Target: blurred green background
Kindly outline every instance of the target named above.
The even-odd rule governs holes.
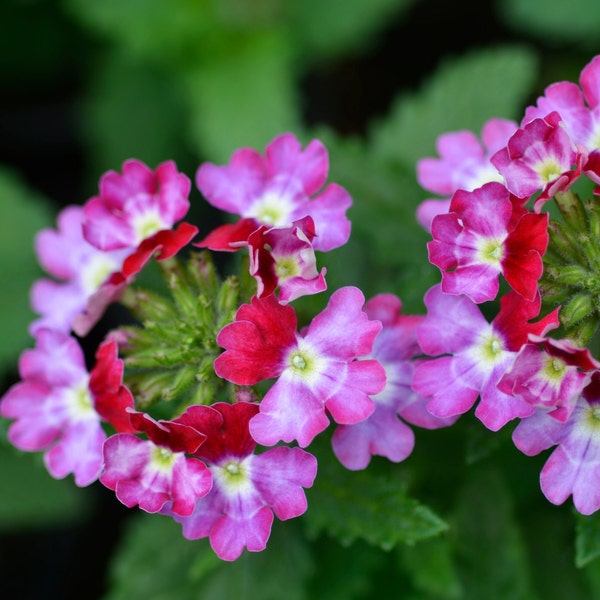
[[[3,0],[0,4],[0,371],[3,392],[18,379],[17,355],[32,343],[27,333],[29,285],[39,275],[31,243],[37,229],[52,225],[59,208],[94,196],[100,174],[135,156],[152,166],[171,158],[192,178],[200,161],[226,162],[233,149],[246,145],[261,149],[276,134],[291,130],[304,142],[318,135],[330,149],[331,177],[352,193],[352,242],[324,258],[330,290],[345,284],[359,285],[367,295],[389,290],[401,296],[407,312],[422,312],[422,295],[439,277],[426,260],[426,234],[414,223],[414,209],[428,195],[415,183],[415,161],[435,153],[435,137],[444,132],[468,127],[478,133],[488,117],[520,119],[524,110],[553,80],[577,80],[581,68],[600,50],[600,4],[595,0],[510,0],[453,2],[432,0]],[[327,506],[328,498],[316,485],[306,519],[275,526],[271,550],[227,566],[216,561],[204,542],[186,543],[177,527],[161,518],[148,519],[124,508],[100,484],[79,491],[70,480],[55,482],[45,472],[39,456],[23,455],[0,438],[0,570],[3,597],[24,599],[295,598],[520,599],[600,598],[598,522],[574,517],[569,504],[556,508],[545,502],[536,481],[545,457],[525,458],[510,445],[510,431],[492,435],[467,415],[451,431],[417,432],[417,448],[406,464],[391,466],[375,459],[372,469],[356,478],[334,470],[342,488],[353,488],[348,501]],[[222,218],[193,190],[191,215],[203,234]],[[85,343],[90,351],[116,316],[110,312]],[[363,515],[351,510],[372,493]],[[371,522],[378,510],[389,516]],[[376,490],[381,504],[371,501]]]

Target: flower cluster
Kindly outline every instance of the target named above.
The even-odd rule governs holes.
[[[556,446],[541,473],[541,487],[548,500],[559,505],[571,496],[578,511],[587,515],[600,509],[600,400],[598,392],[600,364],[590,352],[600,320],[597,300],[600,289],[599,187],[600,55],[583,69],[578,83],[560,82],[549,85],[534,106],[527,107],[520,124],[492,118],[483,128],[481,144],[473,132],[461,131],[445,134],[438,139],[439,158],[424,158],[418,163],[417,174],[421,187],[445,197],[424,201],[417,212],[420,224],[431,232],[432,240],[428,243],[429,261],[440,269],[441,282],[426,293],[427,314],[417,333],[423,350],[429,358],[417,365],[412,387],[428,399],[426,408],[435,415],[447,418],[465,413],[479,400],[474,414],[493,432],[515,419],[519,422],[513,432],[514,445],[529,456]],[[486,303],[485,314],[498,310],[489,324],[479,306]],[[551,218],[547,203],[553,198],[557,216]],[[585,192],[591,199],[580,199]]]
[[[328,183],[328,153],[321,142],[313,139],[304,149],[293,134],[282,134],[267,145],[264,155],[246,148],[234,152],[228,165],[201,164],[196,173],[196,185],[209,204],[240,217],[195,240],[200,228],[185,221],[191,182],[170,160],[153,170],[138,160],[126,160],[120,173],[111,171],[100,178],[99,193],[81,206],[67,206],[58,216],[57,228],[40,232],[35,243],[38,257],[49,276],[33,284],[30,301],[39,318],[30,326],[36,348],[24,352],[20,364],[21,381],[8,390],[0,404],[0,413],[11,420],[9,440],[22,450],[43,452],[50,475],[60,478],[72,473],[78,486],[100,481],[126,506],[173,517],[189,539],[208,537],[215,552],[225,560],[235,560],[244,550],[259,551],[266,547],[274,515],[283,520],[301,515],[308,508],[304,490],[314,484],[318,460],[305,449],[333,422],[332,453],[350,470],[364,469],[375,454],[399,463],[412,452],[415,436],[407,423],[431,429],[451,424],[455,418],[439,418],[426,411],[424,398],[410,387],[421,349],[416,335],[423,316],[402,315],[402,301],[393,294],[381,294],[367,301],[358,287],[348,286],[333,291],[324,310],[300,325],[292,303],[299,297],[326,292],[326,268],[317,269],[317,255],[347,243],[351,226],[346,214],[352,202],[347,190],[334,183]],[[107,332],[86,366],[83,347],[110,303],[119,302],[130,311],[131,321]],[[210,250],[245,254],[240,274],[220,277],[210,257]],[[168,291],[151,291],[136,284],[138,272],[156,262]]]
[[[306,491],[317,477],[317,459],[307,449],[330,426],[332,455],[348,470],[366,469],[374,455],[399,463],[410,455],[416,442],[412,426],[431,429],[450,426],[469,410],[492,432],[518,420],[512,440],[528,456],[556,446],[541,473],[541,488],[550,501],[559,505],[570,496],[581,514],[600,510],[600,364],[589,351],[600,321],[600,208],[600,56],[583,68],[579,84],[564,82],[551,85],[519,122],[493,118],[484,125],[481,142],[468,130],[444,134],[438,139],[439,158],[423,158],[416,167],[420,186],[438,196],[420,204],[415,218],[432,235],[427,247],[429,260],[441,272],[441,281],[424,294],[425,314],[405,315],[398,295],[383,292],[369,299],[354,285],[332,290],[324,309],[302,324],[293,305],[298,298],[326,292],[326,268],[317,268],[318,255],[344,245],[349,240],[351,197],[343,187],[328,182],[328,152],[318,139],[303,146],[291,132],[280,135],[268,144],[263,154],[247,147],[236,151],[227,165],[201,164],[194,181],[209,204],[237,217],[196,239],[200,227],[187,222],[191,182],[170,160],[153,169],[133,158],[100,179],[99,193],[81,206],[67,206],[58,216],[57,227],[38,233],[36,252],[48,276],[31,287],[31,305],[38,316],[29,329],[36,345],[20,356],[20,379],[0,400],[0,414],[10,420],[9,441],[24,451],[43,452],[48,472],[57,479],[72,474],[80,487],[99,480],[126,506],[173,517],[188,539],[208,538],[217,555],[226,561],[266,547],[275,515],[285,521],[307,511]],[[108,331],[87,362],[83,350],[110,303],[119,302],[130,311],[128,322]],[[162,274],[163,292],[139,287],[137,275],[147,266]],[[240,273],[223,277],[214,266],[210,252],[225,252]],[[581,200],[578,189],[587,190],[592,199]],[[550,216],[551,199],[557,216]]]

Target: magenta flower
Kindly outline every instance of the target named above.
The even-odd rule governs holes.
[[[36,254],[41,265],[56,280],[42,279],[35,282],[31,290],[31,302],[33,310],[41,316],[32,322],[30,330],[33,336],[40,328],[48,328],[68,333],[73,329],[81,333],[77,325],[86,311],[91,298],[97,294],[107,292],[99,292],[105,285],[111,274],[120,270],[128,250],[101,251],[90,244],[84,239],[82,231],[83,208],[78,206],[68,206],[59,213],[57,220],[58,229],[44,229],[37,234],[35,241]],[[119,294],[112,294],[116,291],[112,289],[107,294],[107,302],[111,301]]]
[[[504,177],[507,189],[513,194],[522,199],[528,199],[533,195],[540,192],[534,203],[534,211],[539,213],[546,201],[558,192],[567,190],[581,173],[581,164],[586,157],[576,148],[564,127],[561,117],[557,112],[553,112],[542,118],[537,118],[518,129],[510,139],[506,147],[498,151],[490,160]]]
[[[538,282],[543,270],[542,256],[546,250],[549,238],[547,229],[548,214],[538,215],[527,212],[508,192],[500,183],[491,182],[471,192],[459,190],[453,195],[449,212],[435,217],[432,223],[432,241],[428,242],[429,261],[442,271],[442,291],[451,294],[464,294],[478,303],[494,299],[499,291],[499,274],[501,273],[512,288],[528,300],[533,300],[537,294]]]
[[[308,216],[312,217],[317,235],[313,244],[315,250],[327,251],[345,244],[350,234],[350,223],[345,214],[352,201],[347,191],[333,182],[319,193],[326,181],[329,167],[327,150],[319,140],[312,140],[303,151],[294,134],[286,133],[277,137],[267,145],[264,157],[255,150],[248,148],[239,149],[233,154],[229,164],[225,166],[217,166],[211,163],[202,163],[196,174],[196,185],[209,203],[222,210],[239,215],[243,218],[235,224],[228,224],[216,229],[197,245],[215,250],[233,251],[246,244],[249,235],[261,225],[281,227],[289,227],[293,222]]]
[[[299,448],[279,447],[254,455],[255,444],[248,430],[248,422],[258,412],[258,404],[239,402],[235,404],[217,403],[211,406],[192,406],[180,420],[192,419],[208,436],[195,454],[209,465],[213,480],[213,487],[207,495],[197,501],[194,512],[189,516],[176,515],[167,505],[163,511],[182,524],[184,536],[189,539],[208,537],[212,548],[221,559],[231,561],[237,559],[245,548],[252,552],[262,551],[266,546],[275,514],[279,519],[284,520],[299,516],[306,511],[307,503],[303,489],[312,486],[317,470],[317,461],[311,454]]]
[[[423,322],[417,329],[418,339],[425,353],[438,358],[417,363],[413,379],[413,388],[428,399],[427,409],[441,419],[465,413],[480,399],[475,414],[489,430],[496,431],[505,425],[509,420],[530,415],[535,409],[521,398],[506,394],[497,388],[497,383],[510,367],[519,348],[526,342],[529,333],[541,334],[558,325],[557,310],[533,324],[528,321],[539,314],[541,302],[539,295],[534,302],[527,301],[511,290],[500,299],[500,311],[491,323],[487,322],[477,305],[466,296],[444,294],[439,284],[427,291],[424,299],[428,312]]]
[[[431,230],[431,222],[436,215],[447,212],[450,202],[450,198],[458,188],[469,192],[491,181],[503,183],[503,178],[490,161],[491,156],[506,144],[511,135],[516,131],[518,125],[515,121],[495,118],[486,122],[483,127],[480,141],[472,131],[464,130],[446,133],[437,138],[436,147],[439,158],[428,157],[420,160],[417,164],[417,180],[425,190],[448,197],[444,199],[429,199],[422,202],[417,209],[417,220],[427,230]]]
[[[171,421],[156,421],[144,413],[130,411],[131,421],[137,431],[145,433],[148,439],[141,439],[131,433],[117,433],[106,440],[103,450],[105,467],[100,479],[105,486],[114,491],[118,499],[128,507],[138,505],[144,510],[152,513],[160,511],[167,503],[174,514],[186,516],[193,512],[196,500],[206,495],[212,486],[212,476],[204,463],[196,458],[188,457],[185,453],[195,453],[206,438],[205,434],[197,430],[187,415]]]
[[[566,421],[573,410],[579,396],[590,380],[591,374],[600,368],[600,363],[594,359],[588,349],[575,346],[569,339],[559,340],[530,335],[528,343],[523,345],[510,368],[504,375],[498,385],[499,389],[509,394],[522,398],[533,406],[546,409],[551,416],[561,421]]]
[[[521,422],[513,432],[513,440],[518,449],[529,456],[533,456],[553,446],[557,446],[543,467],[540,477],[541,489],[549,501],[557,505],[564,503],[571,494],[575,508],[584,515],[592,514],[600,508],[600,375],[595,371],[590,382],[578,398],[571,414],[566,422],[559,421],[541,407],[531,416]]]
[[[546,88],[543,96],[539,97],[536,105],[527,107],[522,125],[536,119],[543,118],[551,112],[558,112],[570,137],[575,144],[584,148],[589,152],[597,150],[600,146],[600,56],[595,56],[581,71],[578,85],[572,82],[563,81],[554,83]]]
[[[178,172],[173,161],[168,161],[161,164],[153,171],[141,161],[134,159],[129,159],[122,164],[123,175],[111,170],[101,177],[99,185],[99,195],[88,200],[85,206],[83,229],[85,238],[93,245],[102,250],[112,250],[121,248],[136,249],[142,241],[161,231],[171,229],[175,223],[185,216],[189,208],[188,197],[191,185],[189,178],[183,174]]]
[[[64,333],[41,328],[37,333],[36,345],[34,349],[24,351],[19,362],[19,372],[22,380],[11,387],[0,401],[0,413],[3,417],[16,420],[9,427],[8,438],[15,447],[28,452],[43,451],[46,468],[54,478],[63,478],[72,472],[77,486],[86,486],[96,480],[100,474],[102,466],[102,445],[106,437],[100,422],[100,417],[94,408],[92,395],[89,388],[89,376],[85,366],[83,353],[76,339]]]
[[[269,295],[279,288],[278,298],[280,303],[287,303],[301,296],[320,292],[326,290],[325,275],[325,268],[319,273],[316,267],[316,259],[312,243],[315,236],[314,225],[311,217],[306,217],[288,227],[272,227],[261,226],[248,237],[250,257],[250,273],[257,281],[257,296],[261,297]]]
[[[414,433],[403,421],[430,429],[446,426],[455,422],[455,418],[439,419],[426,410],[424,398],[411,389],[411,383],[415,365],[414,357],[422,353],[415,333],[424,316],[401,315],[402,304],[399,298],[393,294],[379,294],[366,302],[364,310],[370,319],[382,321],[383,328],[377,336],[370,354],[366,358],[376,359],[385,369],[387,380],[385,388],[371,397],[376,406],[374,412],[361,422],[350,425],[339,425],[333,434],[332,443],[335,455],[347,469],[358,470],[368,467],[372,455],[384,456],[393,462],[401,462],[411,453],[414,446]]]
[[[259,444],[270,446],[281,440],[288,442],[295,440],[304,448],[330,423],[324,411],[328,410],[335,422],[343,424],[357,423],[370,415],[375,410],[370,395],[380,392],[385,384],[385,370],[376,360],[355,360],[370,353],[376,336],[382,326],[380,322],[370,320],[362,310],[364,295],[355,287],[344,287],[333,293],[326,308],[314,318],[303,335],[298,334],[296,316],[292,306],[279,304],[274,296],[253,299],[237,311],[235,321],[222,329],[216,342],[226,350],[215,361],[215,371],[221,377],[240,385],[253,385],[265,379],[278,378],[261,401],[259,414],[250,422],[250,433]]]

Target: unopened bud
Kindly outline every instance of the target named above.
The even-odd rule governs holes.
[[[591,317],[594,311],[594,302],[592,296],[588,293],[578,293],[570,299],[561,311],[560,315],[560,319],[565,328],[569,328],[584,319]]]

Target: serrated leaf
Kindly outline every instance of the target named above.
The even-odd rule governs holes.
[[[247,600],[278,600],[283,597],[293,600],[308,600],[305,590],[305,582],[312,574],[314,566],[306,545],[292,523],[275,522],[266,550],[258,553],[245,552],[237,561],[230,563],[222,561],[214,554],[206,539],[191,541],[182,536],[181,527],[171,519],[158,515],[139,514],[132,522],[110,566],[110,591],[103,600],[197,600],[221,600],[225,598],[243,598]]]
[[[0,223],[2,223],[2,234],[0,238],[0,274],[2,281],[2,292],[0,296],[0,365],[8,361],[14,361],[21,350],[32,342],[27,329],[34,316],[29,306],[29,289],[33,281],[43,274],[37,262],[33,247],[33,239],[38,230],[52,225],[49,201],[31,189],[16,175],[4,168],[0,167]]]
[[[567,3],[562,0],[504,0],[498,3],[499,13],[504,20],[512,29],[534,34],[543,39],[545,43],[556,43],[560,41],[567,41],[572,42],[582,47],[597,47],[597,33],[600,26],[600,6],[596,0],[571,0]]]
[[[469,472],[469,480],[457,498],[455,514],[450,523],[450,538],[454,549],[456,564],[465,593],[463,598],[477,600],[482,598],[491,599],[533,600],[538,598],[533,586],[523,538],[513,511],[509,489],[499,473],[487,467],[484,471],[472,468]]]
[[[0,496],[0,531],[19,531],[44,527],[52,527],[76,523],[86,515],[90,497],[87,491],[76,487],[71,478],[60,480],[53,479],[45,469],[39,454],[26,454],[15,451],[14,448],[0,448],[0,472],[2,476],[3,492]]]
[[[235,43],[186,72],[189,108],[191,119],[190,140],[201,156],[209,156],[212,161],[219,163],[228,161],[231,153],[237,148],[248,146],[262,151],[265,145],[275,136],[286,131],[297,131],[301,129],[298,102],[288,40],[277,30],[255,32],[241,37]]]
[[[410,544],[437,535],[446,529],[446,523],[428,507],[409,497],[404,482],[393,477],[376,474],[371,470],[354,472],[346,470],[335,459],[322,458],[319,462],[319,470],[314,486],[307,491],[309,508],[303,519],[310,537],[314,537],[324,532],[336,538],[343,544],[349,544],[356,540],[363,540],[387,551],[400,543]]]
[[[407,165],[413,169],[420,158],[435,155],[435,140],[442,133],[463,129],[467,129],[479,134],[484,122],[493,117],[511,118],[520,122],[523,105],[537,77],[537,60],[531,50],[520,46],[504,46],[493,48],[480,49],[458,57],[445,57],[439,67],[417,94],[404,95],[397,99],[387,117],[374,123],[370,132],[373,149],[377,156]]]
[[[581,568],[600,556],[600,514],[596,513],[588,516],[576,513],[575,561],[576,567]]]
[[[286,16],[290,27],[290,34],[296,38],[304,56],[314,59],[323,56],[329,57],[351,50],[356,51],[370,39],[381,27],[386,25],[391,18],[396,18],[413,5],[416,0],[330,0],[326,3],[319,0],[301,0],[303,1],[285,3]]]

